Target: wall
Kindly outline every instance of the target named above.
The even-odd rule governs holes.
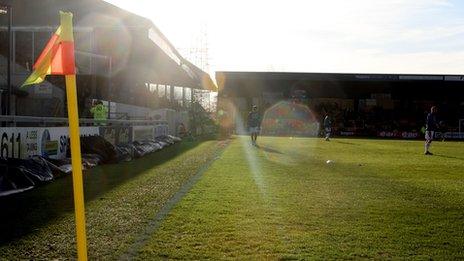
[[[65,158],[69,143],[68,127],[6,127],[0,129],[0,157],[21,158],[26,158],[36,155],[58,159]],[[137,140],[152,139],[158,136],[168,134],[169,130],[167,124],[158,124],[147,126],[117,126],[87,127],[81,127],[80,132],[82,136],[91,135],[100,135],[113,144],[122,144]]]

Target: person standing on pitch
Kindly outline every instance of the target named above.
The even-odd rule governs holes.
[[[255,105],[253,105],[251,113],[250,111],[248,117],[248,121],[249,133],[250,131],[252,145],[257,145],[257,137],[259,133],[260,127],[261,118],[258,111],[258,107]]]
[[[325,139],[326,141],[330,141],[331,129],[332,122],[327,112],[326,114],[323,123],[324,128],[325,132]]]
[[[430,113],[427,116],[426,121],[425,142],[425,155],[433,155],[429,150],[430,146],[432,142],[436,131],[438,127],[438,123],[436,117],[437,107],[432,105]]]

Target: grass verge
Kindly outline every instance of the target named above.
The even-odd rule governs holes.
[[[101,166],[86,172],[84,177],[85,185],[88,243],[90,259],[114,259],[120,257],[137,239],[150,221],[163,206],[200,167],[212,159],[220,146],[215,140],[204,142],[185,142],[135,161],[113,165]],[[0,200],[0,209],[4,210],[0,219],[2,232],[0,236],[0,259],[72,259],[76,258],[74,231],[74,220],[72,200],[72,182],[69,176],[27,193],[6,199]]]

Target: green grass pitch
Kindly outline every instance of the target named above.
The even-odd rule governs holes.
[[[249,146],[247,137],[239,137],[234,140],[219,160],[214,163],[197,185],[178,205],[164,222],[141,253],[141,258],[220,259],[286,259],[381,258],[424,258],[445,259],[464,258],[464,143],[435,142],[432,148],[436,156],[423,156],[423,143],[418,141],[393,141],[381,140],[337,139],[327,142],[317,139],[295,138],[261,138],[259,142],[260,148]],[[326,160],[332,160],[333,164],[327,164]]]
[[[118,260],[124,253],[132,252],[130,259],[156,260],[161,259],[247,259],[356,259],[360,258],[389,259],[430,259],[447,260],[464,259],[464,143],[435,141],[432,145],[433,156],[423,156],[423,141],[350,139],[333,139],[329,143],[317,138],[261,137],[258,140],[259,147],[250,146],[248,137],[236,136],[217,158],[215,153],[223,148],[215,141],[196,143],[185,142],[176,148],[146,158],[120,165],[99,167],[86,174],[86,201],[90,259]],[[49,197],[38,206],[53,209],[48,222],[36,224],[25,217],[19,220],[30,227],[30,231],[0,244],[0,259],[34,258],[38,259],[75,258],[72,204],[69,180],[63,179],[35,191],[29,197]],[[164,205],[200,168],[215,159],[188,193],[176,203],[167,215],[152,232],[147,235],[147,228]],[[0,228],[14,230],[17,219]],[[46,216],[45,210],[39,211],[30,218]],[[133,250],[134,242],[142,242],[139,248]],[[57,196],[68,198],[52,202]]]

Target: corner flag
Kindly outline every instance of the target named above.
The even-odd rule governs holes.
[[[75,75],[74,44],[72,22],[72,14],[70,13],[60,12],[61,18],[61,24],[56,31],[47,44],[34,65],[32,73],[21,86],[21,89],[28,85],[41,83],[45,78],[46,75]]]
[[[66,12],[60,12],[60,18],[61,24],[44,49],[34,65],[34,70],[21,87],[42,82],[46,75],[65,75],[69,129],[73,182],[74,201],[75,211],[77,248],[78,260],[83,261],[87,261],[87,244],[85,222],[85,210],[83,184],[82,169],[82,163],[80,145],[79,120],[78,112],[77,93],[75,71],[74,44],[73,36],[72,13]]]

